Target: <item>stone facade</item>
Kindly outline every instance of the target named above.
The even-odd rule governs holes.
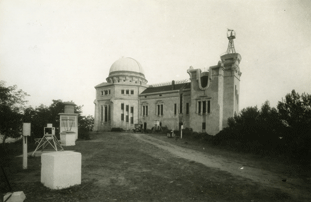
[[[205,132],[211,135],[215,135],[227,125],[227,119],[239,111],[240,78],[241,74],[239,67],[241,57],[237,52],[223,55],[217,65],[210,67],[208,72],[203,72],[199,69],[195,69],[191,67],[186,71],[189,75],[189,80],[185,81],[173,81],[165,84],[151,85],[147,86],[147,81],[144,76],[143,69],[137,61],[131,58],[122,58],[114,63],[111,67],[107,81],[96,86],[95,112],[95,119],[94,130],[101,131],[108,131],[113,128],[134,129],[135,124],[141,124],[144,129],[151,129],[156,125],[165,126],[171,129],[179,130],[181,124],[185,128],[191,128],[195,131],[200,132]]]

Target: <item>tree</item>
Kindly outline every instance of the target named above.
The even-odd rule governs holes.
[[[286,128],[284,135],[284,141],[288,146],[288,150],[290,150],[296,155],[300,157],[307,156],[311,154],[311,148],[310,150],[311,144],[311,95],[305,93],[301,94],[301,95],[294,90],[292,92],[286,95],[284,99],[278,103],[277,108],[278,108],[280,117]]]
[[[41,138],[43,134],[43,128],[46,127],[47,123],[51,123],[55,129],[55,133],[58,137],[60,128],[59,127],[60,123],[59,121],[60,117],[59,113],[64,113],[64,109],[65,105],[63,101],[59,99],[57,100],[52,100],[52,104],[49,106],[41,105],[35,108],[29,107],[25,109],[24,117],[24,121],[27,122],[31,122],[32,124],[31,123],[32,138]],[[83,132],[87,132],[92,129],[92,125],[94,121],[94,120],[92,116],[81,116],[83,106],[77,106],[77,104],[74,108],[74,112],[79,115],[78,116],[79,132],[80,130]]]
[[[292,92],[286,95],[284,99],[278,103],[277,108],[271,107],[268,101],[263,104],[259,111],[257,107],[249,107],[243,110],[237,115],[228,119],[228,127],[221,131],[215,136],[216,144],[226,144],[233,147],[244,147],[246,151],[253,151],[263,153],[268,153],[272,152],[294,157],[301,160],[306,159],[310,159],[311,153],[311,95],[304,93],[300,95],[294,89]]]
[[[16,137],[20,136],[21,129],[22,125],[23,110],[25,109],[25,105],[27,102],[25,99],[26,96],[30,96],[27,93],[21,90],[17,90],[17,85],[6,87],[4,81],[0,81],[0,133],[4,135],[3,142],[4,144],[7,137]]]
[[[25,109],[25,104],[29,101],[25,100],[26,95],[27,96],[29,96],[27,93],[20,89],[18,91],[16,85],[12,86],[5,87],[5,83],[4,81],[0,81],[0,105],[4,105],[8,106],[12,109],[20,111],[24,111],[22,110]]]
[[[257,120],[258,137],[257,137],[259,142],[263,145],[265,149],[275,149],[278,145],[280,135],[281,136],[283,136],[283,129],[284,127],[280,119],[279,114],[277,109],[273,107],[271,107],[269,101],[266,101],[262,106],[260,110],[260,114]]]
[[[284,99],[278,103],[277,107],[279,111],[280,117],[281,119],[285,121],[287,126],[293,129],[293,131],[297,134],[305,133],[306,131],[310,129],[311,121],[311,95],[306,94],[304,93],[300,95],[294,91],[293,89],[291,93],[286,95]]]
[[[90,115],[86,116],[80,116],[79,119],[79,131],[81,131],[81,130],[85,132],[87,132],[92,131],[94,122],[94,117]]]
[[[270,151],[274,149],[278,146],[278,142],[281,131],[282,124],[279,118],[278,112],[276,108],[270,106],[269,102],[267,100],[259,110],[257,106],[253,107],[248,107],[244,109],[238,114],[233,117],[228,119],[228,128],[224,130],[221,134],[223,141],[234,141],[238,142],[237,146],[244,147],[240,149],[257,152],[264,153]]]
[[[24,121],[27,122],[31,122],[31,134],[32,132],[31,138],[41,138],[43,135],[43,130],[45,126],[46,128],[47,123],[51,123],[49,122],[50,118],[50,112],[48,107],[42,104],[41,105],[35,108],[35,109],[31,107],[25,109],[24,117]]]
[[[233,136],[241,141],[247,141],[251,140],[255,138],[258,131],[258,127],[257,123],[260,113],[257,107],[257,106],[253,107],[248,107],[244,109],[241,110],[241,112],[233,117],[228,119],[228,124],[230,129]]]
[[[17,137],[21,135],[20,133],[21,129],[22,118],[22,114],[16,111],[17,110],[13,110],[8,106],[4,105],[0,105],[0,124],[1,122],[0,129],[0,133],[4,135],[3,140],[3,144],[5,143],[5,139],[8,137]]]

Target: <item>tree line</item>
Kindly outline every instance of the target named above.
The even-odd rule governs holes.
[[[27,93],[20,89],[18,89],[16,85],[6,87],[4,81],[0,81],[0,134],[4,135],[3,142],[4,144],[7,137],[11,137],[15,138],[20,136],[22,133],[22,124],[25,122],[31,123],[31,139],[36,138],[41,138],[43,135],[43,130],[47,125],[47,123],[52,123],[56,130],[56,134],[59,139],[59,113],[64,113],[64,103],[61,99],[56,100],[52,100],[52,104],[50,106],[46,106],[42,104],[39,106],[34,108],[30,106],[26,106],[27,102],[26,97],[29,96]],[[82,106],[75,106],[74,112],[78,114],[78,122],[79,138],[83,139],[88,138],[87,132],[92,130],[94,121],[94,118],[91,116],[82,116]]]
[[[257,106],[253,107],[247,107],[233,117],[228,119],[228,127],[219,132],[212,141],[217,145],[222,145],[244,151],[264,154],[265,153],[275,153],[289,155],[293,157],[301,158],[305,159],[310,158],[311,154],[311,95],[304,93],[300,94],[293,90],[289,93],[288,93],[282,101],[279,101],[276,108],[270,106],[269,102],[267,100],[258,110]]]

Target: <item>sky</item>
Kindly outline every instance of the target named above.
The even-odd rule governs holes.
[[[299,93],[311,93],[311,1],[306,0],[201,0],[64,0],[0,0],[0,80],[6,81],[6,86],[16,85],[30,95],[27,99],[33,108],[43,104],[47,106],[52,105],[52,100],[73,101],[82,108],[83,115],[94,115],[95,85],[105,82],[112,64],[122,57],[131,57],[137,60],[143,67],[148,84],[153,84],[188,79],[187,69],[191,66],[205,70],[209,67],[217,64],[228,45],[227,29],[234,29],[236,33],[235,50],[243,57],[239,67],[242,73],[240,87],[240,109],[252,106],[260,107],[267,99],[273,107],[294,89]]]

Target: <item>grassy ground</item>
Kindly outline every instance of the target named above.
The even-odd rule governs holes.
[[[66,148],[66,150],[74,150],[82,153],[82,181],[81,185],[61,190],[51,190],[43,186],[40,182],[41,159],[37,157],[28,158],[28,170],[22,170],[22,158],[14,158],[6,168],[13,191],[24,191],[27,197],[26,202],[57,201],[131,201],[235,201],[295,201],[296,199],[281,190],[264,186],[247,179],[230,174],[230,173],[206,167],[193,161],[177,158],[169,153],[154,146],[140,141],[125,133],[100,133],[91,135],[91,140],[87,141],[77,141],[76,146]],[[166,141],[170,141],[175,144],[196,150],[200,150],[202,145],[194,142],[175,141],[171,139],[166,139]],[[6,192],[6,187],[2,183],[1,190],[2,193]],[[217,150],[207,149],[207,152],[218,152]],[[154,137],[164,139],[163,135]],[[230,153],[223,152],[223,156]],[[296,201],[302,201],[302,198]]]

